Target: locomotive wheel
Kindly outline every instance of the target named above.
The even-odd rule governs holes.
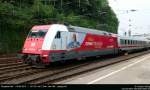
[[[67,63],[66,62],[66,60],[61,60],[60,62],[63,64]]]
[[[39,57],[38,56],[35,62],[32,62],[35,64],[31,67],[41,69],[43,68],[46,68],[46,66],[44,65]]]
[[[32,65],[32,64],[31,60],[27,59],[23,60],[25,64],[27,64]]]

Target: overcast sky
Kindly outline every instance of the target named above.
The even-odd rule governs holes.
[[[150,18],[150,0],[108,0],[110,5],[113,9],[117,15],[118,18],[120,23],[119,24],[119,29],[118,31],[119,35],[123,35],[123,33],[129,31],[127,30],[131,30],[132,34],[139,34],[150,33],[150,20],[149,22]],[[129,11],[133,9],[136,10],[135,12]]]

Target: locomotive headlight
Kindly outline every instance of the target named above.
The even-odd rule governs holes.
[[[41,51],[41,49],[38,49],[38,51]]]
[[[25,48],[24,48],[25,51],[29,49]]]
[[[49,55],[43,55],[43,57],[47,57]]]

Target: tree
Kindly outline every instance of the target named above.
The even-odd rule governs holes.
[[[0,49],[0,53],[5,53],[16,52],[20,50],[27,35],[29,30],[30,30],[33,25],[46,24],[50,24],[50,22],[60,22],[62,23],[67,22],[73,25],[85,27],[90,28],[95,28],[95,29],[107,31],[117,33],[118,23],[116,16],[109,6],[107,0],[0,0],[0,43],[3,47],[4,48]]]

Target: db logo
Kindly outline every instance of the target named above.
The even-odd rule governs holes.
[[[31,43],[31,47],[34,47],[35,45],[35,43]]]

